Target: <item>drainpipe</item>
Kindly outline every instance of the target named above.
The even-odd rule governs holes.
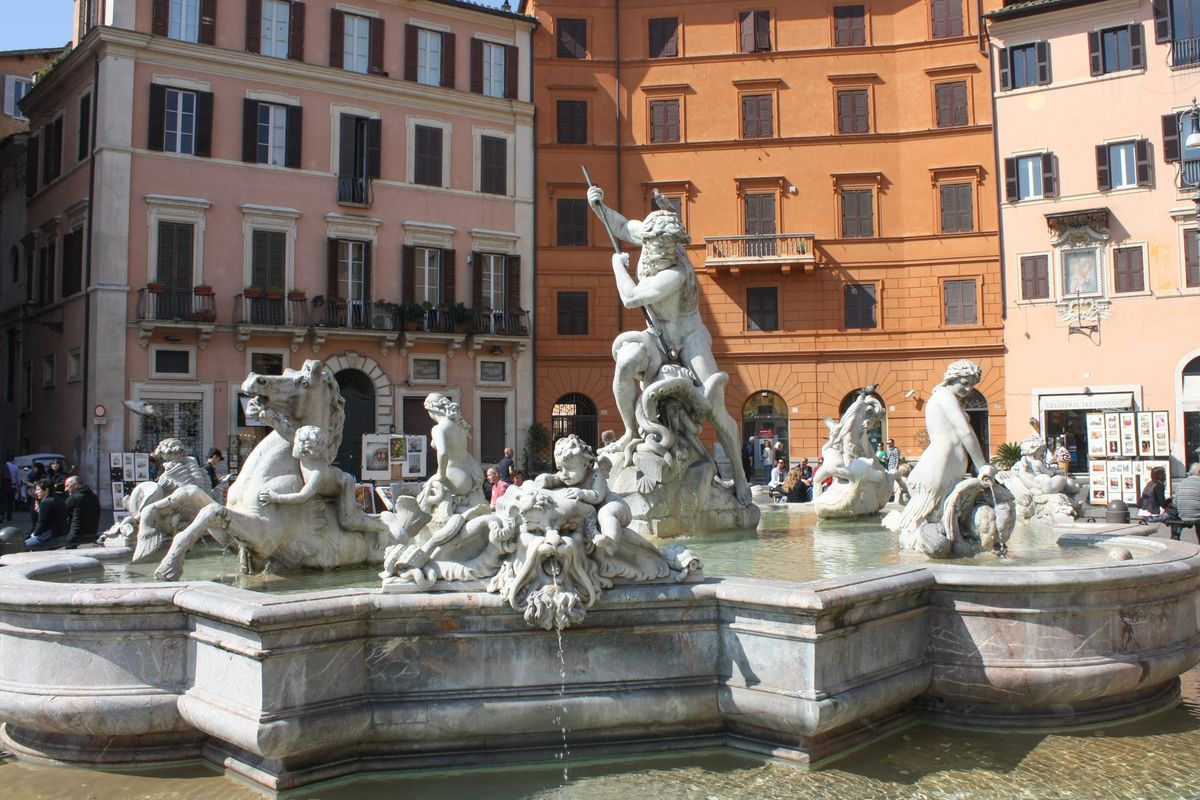
[[[615,76],[614,107],[616,176],[615,174],[617,204],[622,203],[622,162],[620,93],[621,89],[621,67],[620,0],[614,0],[614,66]],[[618,332],[625,330],[624,319],[624,303],[617,303],[618,317]]]

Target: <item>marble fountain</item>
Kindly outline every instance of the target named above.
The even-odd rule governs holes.
[[[694,304],[694,278],[681,245],[686,234],[668,211],[630,222],[604,205],[596,189],[588,197],[613,234],[643,246],[637,281],[619,252],[612,266],[624,303],[647,308],[648,329],[616,339],[614,390],[627,432],[599,454],[572,437],[556,443],[557,470],[502,498],[494,512],[480,503],[481,472],[465,445],[469,430],[450,399],[430,396],[438,471],[421,492],[380,517],[359,514],[345,502],[347,477],[328,463],[341,432],[329,368],[313,360],[277,379],[251,375],[242,389],[255,396],[250,410],[275,429],[250,457],[224,508],[190,492],[145,492],[132,528],[113,532],[113,548],[6,556],[0,569],[0,709],[5,747],[19,756],[98,766],[199,758],[270,790],[285,790],[351,774],[421,767],[552,761],[562,752],[565,723],[572,757],[725,747],[813,765],[918,720],[992,729],[1049,729],[1116,721],[1166,708],[1178,700],[1180,675],[1200,661],[1196,592],[1200,581],[1200,547],[1145,537],[1145,527],[1059,524],[1063,541],[1091,558],[1017,567],[999,561],[1023,508],[984,459],[957,401],[979,380],[978,366],[955,361],[926,406],[931,445],[906,483],[912,499],[883,520],[908,556],[898,563],[805,582],[705,576],[696,553],[706,531],[755,531],[760,515],[737,462],[733,481],[721,481],[697,431],[708,422],[731,453],[738,439],[723,408],[727,375],[717,370]],[[183,578],[188,547],[207,534],[236,548],[243,571],[377,564],[382,576],[377,586],[272,594]],[[88,583],[52,580],[94,575],[131,557],[144,563],[161,557],[155,583]],[[839,446],[845,481],[854,482],[854,431]],[[693,534],[660,550],[654,539],[683,531]]]

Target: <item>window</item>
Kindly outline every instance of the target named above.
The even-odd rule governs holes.
[[[649,20],[649,58],[658,58],[677,57],[679,53],[678,40],[678,17],[669,17],[667,18],[655,18]]]
[[[571,247],[586,247],[588,243],[588,234],[587,221],[588,208],[586,199],[566,198],[559,198],[556,203],[557,213],[557,245]]]
[[[1141,22],[1088,33],[1091,75],[1098,75],[1133,69],[1141,69],[1145,67],[1145,49]]]
[[[778,331],[778,289],[774,287],[749,287],[747,291],[746,313],[747,317],[747,330],[754,331]]]
[[[560,291],[557,295],[557,335],[588,335],[588,292]]]
[[[741,100],[742,122],[742,138],[770,138],[773,134],[773,95],[742,95]]]
[[[249,370],[259,375],[282,375],[286,366],[285,356],[282,352],[260,351],[252,351],[249,356]]]
[[[1037,42],[1004,48],[1000,53],[999,62],[1001,90],[1012,90],[1029,86],[1049,84],[1051,80],[1049,46],[1048,42]]]
[[[195,130],[196,96],[194,92],[167,89],[165,99],[166,104],[165,113],[163,151],[184,154],[195,154]]]
[[[455,80],[455,46],[456,38],[454,34],[429,30],[412,25],[405,25],[405,47],[404,74],[405,80],[416,82],[426,85],[454,88]]]
[[[744,235],[761,238],[745,242],[745,255],[753,257],[767,257],[776,255],[776,245],[775,234],[777,233],[775,204],[776,196],[772,193],[746,193],[743,199],[744,221]]]
[[[480,397],[479,402],[479,446],[480,460],[485,463],[497,463],[503,456],[507,438],[507,397]]]
[[[43,373],[42,384],[43,388],[49,388],[54,386],[56,381],[55,370],[55,356],[53,354],[44,356],[43,361]]]
[[[62,296],[67,297],[77,293],[82,290],[82,273],[84,237],[82,227],[63,235],[62,272]]]
[[[337,240],[337,272],[336,276],[337,298],[346,302],[348,312],[347,321],[352,325],[360,324],[365,318],[365,306],[369,299],[369,289],[368,272],[369,268],[368,253],[369,246],[367,242],[348,240]]]
[[[33,88],[33,80],[14,75],[5,75],[3,113],[20,120],[26,120],[19,107],[20,100]]]
[[[42,155],[43,159],[42,170],[42,176],[43,184],[48,184],[61,175],[63,118],[61,116],[45,126],[42,139],[43,147]]]
[[[931,0],[932,22],[932,38],[936,39],[962,36],[964,32],[962,5],[962,0]]]
[[[343,14],[342,53],[342,62],[340,66],[346,70],[365,74],[369,72],[370,62],[370,18],[352,14]]]
[[[479,363],[479,381],[490,383],[508,383],[507,368],[507,362],[501,361],[490,361],[481,359]]]
[[[649,104],[650,116],[650,142],[655,143],[671,143],[680,141],[680,125],[679,100],[675,99],[668,100],[651,100]]]
[[[1057,182],[1056,161],[1052,153],[1043,153],[1026,156],[1005,158],[1006,201],[1010,202],[1056,196],[1057,192]]]
[[[412,381],[429,382],[442,382],[442,363],[440,359],[432,358],[413,358],[410,374]]]
[[[853,5],[849,6],[835,6],[834,11],[834,47],[864,46],[866,42],[865,31],[865,7],[861,5]]]
[[[507,96],[505,90],[505,46],[484,42],[482,47],[483,59],[482,63],[483,73],[483,94],[490,97],[503,98]]]
[[[292,4],[286,0],[261,0],[260,47],[259,52],[263,55],[281,58],[289,58],[289,30]],[[254,6],[254,1],[250,0],[248,8]]]
[[[480,283],[479,296],[477,304],[479,308],[502,310],[508,308],[506,295],[507,283],[506,265],[508,257],[502,254],[478,253],[478,275]]]
[[[838,133],[844,134],[861,133],[869,133],[868,91],[864,89],[852,89],[837,91],[838,121]]]
[[[243,162],[268,164],[276,166],[300,167],[301,107],[275,105],[247,99],[244,103],[243,130]]]
[[[188,223],[162,220],[158,222],[157,237],[157,254],[155,275],[157,282],[164,284],[168,295],[190,295],[194,284],[193,277],[195,227],[193,223]]]
[[[283,231],[257,230],[252,230],[251,241],[251,287],[269,291],[283,291],[285,286],[287,234]]]
[[[507,183],[507,139],[489,136],[480,136],[480,191],[484,193],[506,195],[508,190]]]
[[[1153,175],[1149,141],[1145,139],[1101,145],[1096,145],[1097,177],[1098,188],[1102,191],[1151,185]]]
[[[1048,299],[1050,298],[1048,264],[1048,255],[1042,255],[1022,256],[1020,260],[1021,278],[1021,298],[1026,301]]]
[[[161,347],[154,347],[150,356],[152,360],[151,371],[152,377],[192,377],[192,354],[189,349]]]
[[[91,94],[87,93],[81,96],[79,104],[79,111],[77,131],[77,161],[81,161],[88,157],[90,150],[91,112]]]
[[[200,0],[169,0],[168,36],[173,39],[191,42],[199,42],[200,8]]]
[[[939,185],[941,233],[962,233],[974,231],[972,194],[974,188],[973,184],[963,183]]]
[[[582,144],[587,142],[587,100],[558,100],[556,105],[557,115],[557,142],[567,144]]]
[[[1145,291],[1145,282],[1143,264],[1143,251],[1140,246],[1116,248],[1113,253],[1114,275],[1114,293],[1135,293]]]
[[[54,285],[56,258],[55,244],[52,240],[48,245],[42,247],[39,252],[39,275],[38,298],[39,304],[44,306],[54,302]]]
[[[442,251],[434,248],[414,247],[415,265],[414,283],[415,293],[415,301],[421,303],[428,303],[435,306],[440,304],[443,300],[441,291],[442,283],[442,270],[441,257]],[[453,298],[446,298],[448,303]]]
[[[875,284],[852,284],[843,286],[844,302],[844,327],[848,329],[873,329],[877,327],[877,288]]]
[[[841,191],[842,233],[843,238],[866,238],[874,236],[873,215],[873,200],[874,192],[870,189],[845,189]]]
[[[440,33],[422,29],[418,29],[417,36],[418,45],[417,54],[417,82],[428,85],[441,86],[441,62],[442,58],[441,49],[442,38]]]
[[[965,80],[936,84],[935,89],[936,125],[939,129],[969,125],[967,101],[967,82]]]
[[[745,11],[739,14],[739,40],[741,52],[748,52],[767,51],[771,50],[770,23],[770,12],[765,10]]]
[[[210,92],[180,90],[152,83],[150,92],[148,149],[172,153],[208,157],[211,152],[211,143],[213,96]]]
[[[81,380],[81,352],[80,348],[73,348],[67,351],[67,363],[66,367],[68,383],[77,382]]]
[[[946,325],[970,325],[977,324],[976,282],[973,278],[965,280],[948,280],[944,282],[944,312]]]
[[[556,54],[559,58],[582,59],[586,58],[587,42],[587,24],[585,19],[559,19],[556,24],[557,46]]]
[[[1184,254],[1185,278],[1184,283],[1187,288],[1200,288],[1200,238],[1196,228],[1184,230]]]
[[[414,170],[413,183],[430,186],[442,186],[443,132],[441,128],[421,125],[416,125],[414,143]]]
[[[285,165],[287,107],[261,103],[257,105],[257,162],[278,166]]]
[[[517,63],[518,51],[515,46],[496,44],[476,38],[471,40],[472,51],[471,58],[471,92],[497,98],[517,98]]]
[[[379,177],[381,164],[381,120],[340,113],[339,120],[339,169],[338,202],[370,204],[370,180]]]

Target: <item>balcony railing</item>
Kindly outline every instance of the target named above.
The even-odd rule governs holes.
[[[309,324],[308,317],[308,305],[305,299],[285,296],[283,292],[255,292],[249,290],[234,297],[234,322],[239,325],[305,327]]]
[[[1171,47],[1170,66],[1177,67],[1200,64],[1200,36],[1181,39],[1173,39]]]
[[[530,320],[528,312],[521,310],[506,310],[480,309],[475,311],[471,326],[471,332],[475,334],[518,337],[528,337],[530,333]]]
[[[810,234],[785,233],[780,234],[716,237],[705,239],[706,265],[713,266],[750,265],[758,263],[814,263],[814,236]]]
[[[211,323],[216,321],[216,309],[215,294],[198,294],[191,290],[173,290],[148,287],[137,290],[136,317],[139,321],[145,320],[160,321],[179,321]]]
[[[350,203],[362,205],[370,205],[372,201],[372,194],[371,179],[366,177],[339,177],[337,201],[341,203]]]
[[[340,328],[357,330],[396,331],[401,330],[396,306],[390,303],[363,301],[348,301],[338,298],[329,300],[322,298],[314,298],[308,312],[310,324],[315,327]]]

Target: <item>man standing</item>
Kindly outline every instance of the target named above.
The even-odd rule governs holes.
[[[505,492],[510,484],[501,477],[499,472],[496,468],[492,467],[486,470],[486,481],[491,484],[491,489],[484,495],[488,498],[490,506],[495,509],[497,501]]]
[[[801,473],[799,499],[800,502],[811,502],[812,498],[813,475],[813,471],[807,458],[802,458],[799,467]]]
[[[753,469],[756,437],[750,436],[745,444],[743,445],[741,455],[744,474],[748,477],[753,474]]]
[[[218,448],[211,448],[208,453],[205,468],[208,474],[211,484],[211,489],[215,490],[219,482],[217,474],[217,468],[223,460],[223,454]]]
[[[70,476],[65,483],[65,491],[68,496],[65,505],[68,522],[66,549],[72,549],[81,544],[96,542],[99,530],[101,508],[99,499],[91,489],[77,476]]]
[[[886,469],[890,472],[894,471],[899,468],[900,460],[900,452],[896,446],[894,440],[890,438],[887,440],[886,459]]]
[[[34,494],[38,505],[37,520],[34,530],[25,544],[29,550],[49,550],[61,548],[64,544],[67,531],[67,517],[64,501],[55,495],[53,482],[44,478],[35,483]]]
[[[503,452],[503,458],[497,463],[497,470],[502,481],[508,483],[512,483],[512,471],[515,465],[514,458],[514,450],[510,447],[506,447]]]
[[[723,403],[723,387],[729,376],[719,370],[712,352],[712,339],[700,316],[698,279],[683,247],[691,240],[675,212],[655,209],[643,221],[629,220],[603,204],[604,190],[594,185],[587,192],[588,202],[615,236],[641,247],[636,280],[628,273],[629,254],[615,252],[611,261],[619,295],[625,308],[644,308],[649,325],[644,332],[624,332],[614,341],[613,352],[616,363],[613,386],[615,400],[626,430],[615,446],[622,447],[641,434],[635,416],[640,382],[654,379],[665,365],[676,364],[689,368],[711,405],[708,416],[726,453],[737,452],[738,428]],[[742,505],[753,502],[747,478],[740,462],[733,462],[735,496]]]

